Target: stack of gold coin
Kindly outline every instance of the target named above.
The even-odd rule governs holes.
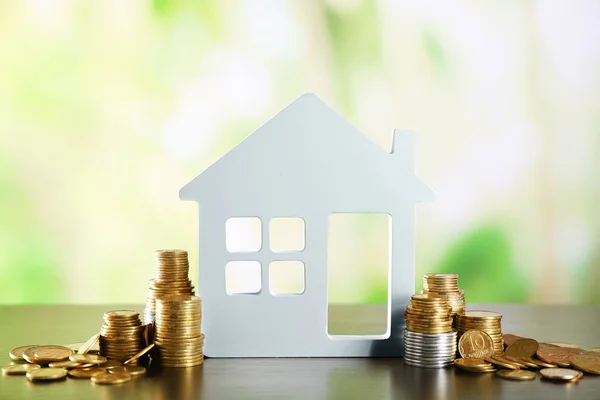
[[[144,348],[145,344],[144,335],[145,326],[143,326],[139,317],[139,313],[131,310],[119,310],[108,312],[104,314],[104,323],[101,328],[100,335],[100,354],[110,359],[121,361],[125,361],[135,355]]]
[[[411,297],[411,304],[407,306],[406,310],[404,314],[406,319],[406,328],[410,331],[428,334],[443,333],[447,333],[452,331],[452,324],[453,320],[450,314],[451,308],[448,304],[445,297],[431,294],[416,294]]]
[[[459,338],[466,332],[470,330],[478,330],[487,333],[492,339],[495,354],[500,355],[504,353],[504,344],[501,326],[501,322],[502,314],[489,311],[465,311],[464,313],[456,315],[456,329],[458,330]]]
[[[194,295],[194,289],[188,277],[189,268],[188,253],[182,250],[159,250],[155,252],[155,270],[154,279],[150,279],[149,284],[149,289],[144,312],[144,322],[147,324],[154,322],[156,310],[155,307],[155,300],[160,297],[174,295]]]
[[[158,359],[162,366],[169,367],[188,367],[203,364],[203,354],[204,336],[201,332],[201,299],[196,296],[174,295],[156,299],[155,337],[154,342],[156,346]]]
[[[425,275],[423,278],[423,284],[424,288],[422,292],[424,294],[433,294],[447,297],[446,298],[448,303],[452,309],[451,314],[452,316],[465,311],[465,294],[464,290],[459,289],[458,282],[458,274],[441,274],[431,273]]]

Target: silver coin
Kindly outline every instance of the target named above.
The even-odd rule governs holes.
[[[453,352],[444,352],[446,353],[440,352],[441,353],[420,352],[408,349],[405,349],[405,354],[410,355],[416,357],[423,357],[440,358],[444,357],[445,358],[456,357],[456,354]]]
[[[426,363],[414,362],[409,360],[405,360],[405,364],[418,367],[427,368],[443,368],[454,365],[452,364],[454,363]]]
[[[454,358],[450,357],[444,358],[429,358],[415,357],[407,355],[404,356],[405,360],[408,360],[413,362],[422,363],[447,363],[454,362]]]
[[[447,347],[449,348],[441,347],[431,348],[416,346],[406,345],[405,343],[404,348],[410,350],[414,350],[424,352],[437,353],[441,352],[448,353],[456,353],[456,347]]]
[[[428,333],[416,332],[406,329],[404,329],[404,333],[411,335],[422,336],[450,336],[455,335],[459,332],[455,329],[451,329],[453,330],[449,332],[439,333]]]
[[[410,345],[428,347],[456,347],[456,342],[421,342],[407,339],[403,342]]]
[[[455,357],[454,355],[442,355],[438,356],[422,355],[417,355],[409,353],[405,353],[405,357],[406,359],[410,359],[414,361],[432,362],[441,361],[452,361],[456,358]]]

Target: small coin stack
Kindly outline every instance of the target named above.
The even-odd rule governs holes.
[[[465,311],[464,313],[456,315],[456,327],[458,331],[459,339],[466,332],[470,330],[478,330],[487,333],[491,338],[493,342],[494,353],[498,355],[502,355],[504,351],[504,344],[501,326],[501,322],[502,314],[489,311]]]
[[[146,328],[140,320],[138,312],[127,310],[117,310],[108,312],[104,314],[104,323],[101,328],[100,337],[100,354],[110,359],[118,360],[122,362],[128,360],[142,350],[145,346],[144,332]]]
[[[194,289],[188,277],[189,269],[188,255],[187,251],[179,250],[159,250],[155,252],[155,268],[154,279],[150,279],[149,284],[149,289],[146,301],[146,306],[144,312],[144,323],[149,324],[154,322],[156,310],[155,305],[155,300],[160,297],[174,295],[194,295]]]
[[[157,348],[157,356],[162,366],[167,367],[189,367],[203,364],[203,354],[204,336],[201,332],[201,309],[202,303],[200,297],[185,295],[175,295],[156,298],[156,306],[155,335],[154,342]]]
[[[404,333],[405,362],[410,365],[428,368],[441,368],[453,364],[456,352],[457,332],[451,328],[453,320],[450,314],[451,308],[448,304],[445,297],[428,294],[416,294],[411,297],[411,304],[407,306],[405,313],[406,323],[406,329]]]
[[[458,274],[441,274],[432,273],[424,275],[423,279],[423,284],[424,288],[422,292],[424,294],[431,294],[445,296],[451,308],[451,315],[454,316],[465,311],[465,294],[464,290],[459,289],[458,282]]]

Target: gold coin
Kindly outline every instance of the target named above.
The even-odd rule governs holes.
[[[515,364],[509,362],[505,362],[501,360],[494,358],[495,355],[490,357],[486,357],[484,360],[490,363],[503,368],[507,368],[513,370],[520,369],[520,367]]]
[[[61,361],[48,364],[49,367],[54,368],[63,368],[67,369],[79,367],[83,364],[81,363],[68,360],[64,361]]]
[[[118,374],[128,373],[132,376],[137,376],[142,375],[146,373],[146,369],[144,367],[132,365],[125,365],[127,366],[123,366],[110,368],[108,370],[109,373]]]
[[[525,338],[521,338],[523,339],[518,339],[508,346],[505,351],[505,355],[509,356],[518,357],[529,357],[535,354],[538,348],[538,342],[533,339]]]
[[[94,346],[94,345],[98,344],[100,334],[98,333],[94,335],[79,348],[77,352],[79,354],[85,354],[89,352]]]
[[[536,364],[525,360],[525,357],[521,357],[505,356],[511,362],[519,364],[526,368],[538,368],[540,367]]]
[[[592,374],[600,375],[600,354],[597,355],[593,354],[579,354],[574,356],[570,358],[570,362],[572,366],[582,371]]]
[[[80,363],[91,364],[98,364],[103,363],[107,361],[107,358],[103,356],[98,355],[84,354],[73,354],[68,358],[72,361]]]
[[[41,368],[37,369],[28,370],[26,374],[28,380],[33,381],[40,381],[57,380],[65,378],[67,374],[66,370],[62,368]]]
[[[30,370],[42,368],[38,365],[34,364],[19,364],[17,365],[11,365],[3,367],[2,370],[3,375],[24,375]]]
[[[572,349],[557,347],[555,348],[538,348],[536,354],[539,359],[545,362],[554,364],[558,365],[562,367],[566,367],[570,366],[570,360],[573,356],[578,354]]]
[[[120,366],[122,366],[122,363],[116,360],[112,359],[108,359],[107,361],[98,365],[100,367],[106,368],[110,368]]]
[[[102,374],[92,376],[91,381],[96,384],[102,384],[109,385],[125,383],[131,380],[131,375],[128,373],[111,373],[107,372]]]
[[[560,368],[549,368],[540,370],[540,374],[541,374],[543,378],[554,380],[569,381],[578,377],[580,372],[572,369]]]
[[[25,345],[27,346],[22,346],[12,349],[9,353],[9,357],[13,360],[17,361],[20,360],[24,360],[23,356],[23,352],[28,349],[35,347],[39,347],[36,345]]]
[[[40,346],[33,348],[33,357],[37,362],[42,363],[47,363],[67,360],[72,353],[73,355],[73,350],[63,346],[48,345],[44,346]],[[25,355],[25,352],[22,354]]]
[[[109,320],[113,319],[118,320],[124,320],[122,319],[129,320],[139,318],[139,312],[138,312],[131,310],[116,310],[112,311],[109,311],[104,314],[104,318]]]
[[[593,352],[595,352],[600,353],[600,347],[598,347],[594,348],[588,349],[588,351]]]
[[[509,346],[514,342],[519,339],[522,339],[523,337],[517,335],[511,334],[504,334],[503,337],[503,339],[506,345]]]
[[[502,314],[490,311],[476,310],[470,310],[468,311],[464,311],[466,312],[459,317],[462,319],[468,320],[471,319],[482,319],[486,320],[490,319],[494,320],[498,320],[502,318]]]
[[[492,365],[484,360],[483,359],[475,358],[457,358],[454,362],[455,366],[456,365],[471,367],[491,367]]]
[[[581,347],[575,344],[563,342],[547,342],[548,344],[560,347],[573,348],[577,349],[581,349]]]
[[[88,368],[72,369],[68,371],[68,375],[72,378],[79,379],[89,379],[94,376],[104,374],[108,371],[104,368],[98,367],[90,367]]]
[[[523,361],[535,364],[539,367],[537,368],[552,368],[557,367],[556,365],[552,364],[546,363],[536,358],[532,357],[523,357],[522,359]]]
[[[150,345],[146,347],[132,357],[128,360],[124,362],[124,365],[126,365],[138,360],[140,358],[150,351],[155,346],[154,344],[150,344]]]
[[[460,337],[458,344],[458,351],[463,358],[483,358],[488,357],[494,354],[493,341],[487,333],[477,330],[469,330]]]
[[[536,375],[535,373],[530,371],[516,370],[501,370],[496,373],[496,375],[504,379],[522,381],[535,379]]]

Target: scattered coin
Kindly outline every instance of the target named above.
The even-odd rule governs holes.
[[[34,365],[37,361],[35,358],[35,350],[39,348],[41,346],[33,346],[31,347],[27,347],[27,348],[23,350],[22,355],[23,359],[28,362],[30,363],[34,363]]]
[[[535,379],[536,375],[534,372],[521,370],[499,370],[496,374],[503,379],[514,380],[522,381]]]
[[[77,352],[79,354],[85,354],[89,352],[95,345],[99,343],[99,340],[100,334],[98,333],[94,335],[79,348]]]
[[[479,359],[491,356],[495,353],[494,344],[490,336],[485,332],[473,329],[465,332],[460,338],[458,345],[458,351],[463,358],[479,358]]]
[[[60,368],[41,368],[37,369],[28,370],[26,374],[28,380],[33,381],[42,381],[57,380],[64,379],[67,374],[67,370]]]
[[[117,367],[122,366],[122,363],[120,361],[111,359],[108,359],[107,361],[98,365],[99,367],[108,368]]]
[[[42,368],[39,365],[35,364],[20,364],[18,365],[10,365],[2,368],[2,371],[3,375],[24,375],[30,370]]]
[[[155,344],[153,343],[143,349],[132,357],[126,361],[125,360],[124,365],[130,364],[136,361],[140,358],[146,354],[153,348],[154,348]]]
[[[558,347],[556,348],[542,348],[537,350],[536,354],[539,359],[545,362],[555,364],[562,367],[566,367],[570,366],[570,360],[572,356],[578,354],[571,349]]]
[[[115,367],[109,368],[108,371],[110,373],[114,373],[118,374],[127,373],[131,375],[132,376],[138,376],[142,375],[146,373],[146,369],[144,367],[132,365],[124,365],[126,366]]]
[[[107,358],[103,356],[88,354],[73,354],[68,357],[71,361],[83,364],[92,364],[94,365],[103,363],[107,361]]]
[[[510,346],[513,342],[524,337],[512,334],[504,334],[503,337],[504,343],[506,346]]]
[[[512,362],[517,362],[524,365],[529,368],[533,368],[538,369],[541,367],[537,364],[529,361],[524,357],[519,358],[519,357],[506,356],[507,359]]]
[[[497,369],[491,364],[482,359],[473,359],[475,358],[469,359],[459,358],[454,361],[454,365],[461,369],[473,372],[488,373],[497,371]]]
[[[514,370],[520,369],[520,365],[515,364],[509,361],[502,357],[499,357],[494,355],[494,356],[489,357],[485,357],[484,360],[492,364],[497,365],[501,367],[509,369]]]
[[[538,343],[535,339],[523,338],[516,340],[506,348],[505,353],[506,356],[521,357],[529,357],[535,354],[538,348]]]
[[[579,349],[581,347],[575,344],[563,342],[547,342],[548,344],[560,347],[572,348]]]
[[[24,360],[23,356],[23,352],[28,349],[33,347],[37,347],[37,345],[28,345],[26,346],[21,346],[14,349],[9,352],[9,357],[13,360],[17,361],[22,360]]]
[[[107,372],[102,374],[92,376],[91,381],[96,384],[110,385],[119,384],[127,382],[131,380],[131,375],[127,373],[123,373],[117,374]]]
[[[554,380],[569,381],[578,377],[580,372],[572,369],[560,368],[550,368],[548,369],[544,369],[540,370],[540,374],[541,374],[543,378]]]
[[[537,365],[538,367],[543,368],[554,368],[558,366],[555,364],[547,363],[542,361],[537,358],[529,357],[523,357],[522,359],[526,362],[532,363]]]
[[[42,363],[48,363],[62,361],[69,359],[69,356],[74,353],[72,350],[66,347],[62,346],[50,345],[44,346],[33,347],[33,357],[37,362]]]
[[[570,362],[572,366],[582,371],[593,374],[600,375],[600,354],[596,355],[594,354],[579,354],[574,356],[570,358]]]
[[[72,378],[79,379],[89,379],[94,376],[104,374],[108,372],[105,368],[95,367],[87,368],[73,369],[68,371],[68,375]]]
[[[64,368],[69,369],[74,368],[81,367],[82,363],[69,360],[65,360],[67,361],[61,361],[48,364],[49,367],[56,368]]]

